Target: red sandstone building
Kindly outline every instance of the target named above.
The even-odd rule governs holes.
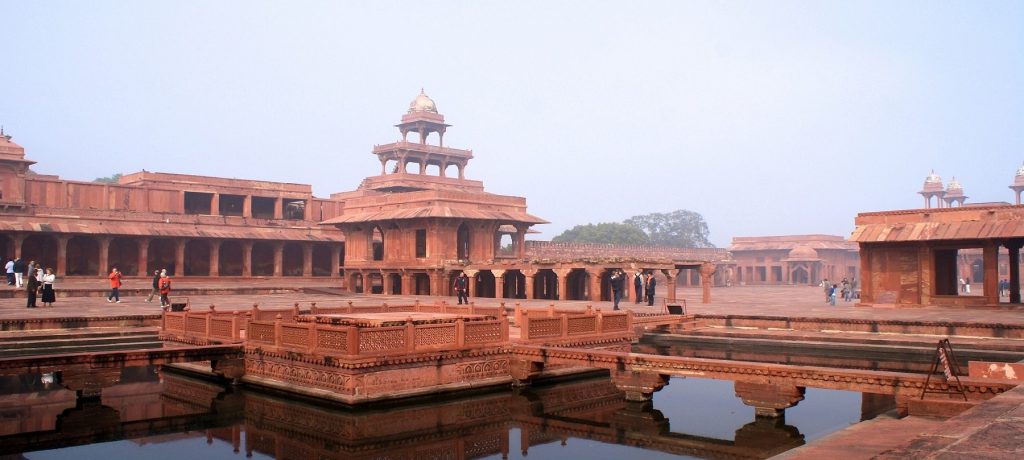
[[[823,279],[838,280],[844,278],[853,279],[858,277],[859,261],[857,244],[849,241],[840,236],[824,235],[790,235],[792,236],[734,237],[729,250],[735,263],[730,283],[742,285],[817,285]]]
[[[23,150],[6,135],[0,136],[0,256],[34,260],[55,269],[58,276],[103,276],[113,265],[129,276],[144,276],[164,267],[175,276],[289,277],[296,276],[342,277],[353,292],[397,294],[449,295],[452,278],[464,272],[471,277],[470,296],[572,300],[609,300],[609,274],[614,270],[654,272],[662,277],[661,292],[674,301],[674,282],[680,268],[696,272],[708,285],[721,280],[730,255],[723,249],[673,249],[649,247],[562,245],[524,240],[533,225],[547,222],[527,212],[525,198],[485,193],[482,182],[466,178],[466,168],[474,152],[444,146],[444,134],[449,127],[431,99],[421,92],[397,126],[401,139],[371,149],[381,165],[380,174],[365,178],[356,190],[315,198],[309,185],[148,172],[144,171],[121,177],[116,184],[71,181],[33,173]]]

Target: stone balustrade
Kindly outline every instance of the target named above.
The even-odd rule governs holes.
[[[410,318],[400,325],[364,326],[353,322],[349,324],[331,324],[339,319],[307,316],[296,322],[288,322],[281,318],[270,321],[250,321],[246,344],[247,349],[254,349],[274,353],[293,352],[316,356],[334,356],[343,357],[372,356],[386,354],[460,350],[491,345],[500,345],[508,342],[508,323],[506,318],[496,319],[482,317],[476,318],[458,318],[445,322],[415,322]]]
[[[603,335],[611,334],[620,337],[632,334],[632,312],[625,312],[603,313],[599,311],[597,313],[569,315],[564,313],[556,316],[543,316],[526,314],[521,316],[520,333],[521,341],[526,342],[561,340],[569,340],[583,338],[596,338]]]

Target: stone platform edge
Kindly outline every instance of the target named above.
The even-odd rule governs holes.
[[[1024,339],[1024,324],[1012,324],[954,321],[907,320],[893,319],[862,319],[827,317],[809,317],[766,315],[696,314],[694,318],[709,326],[732,327],[746,327],[762,329],[783,329],[813,331],[832,330],[846,332],[887,333],[947,336],[965,336],[1018,339]]]

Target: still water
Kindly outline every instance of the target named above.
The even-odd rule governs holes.
[[[645,405],[626,402],[606,377],[539,385],[519,391],[510,390],[382,408],[355,410],[293,400],[254,391],[228,389],[213,383],[150,368],[125,369],[120,385],[104,390],[102,400],[76,404],[74,394],[36,375],[0,379],[0,459],[238,459],[247,457],[263,459],[405,458],[410,459],[532,458],[643,459],[678,458],[767,458],[862,420],[862,394],[807,388],[804,401],[787,410],[783,419],[760,418],[735,395],[733,382],[675,377]]]

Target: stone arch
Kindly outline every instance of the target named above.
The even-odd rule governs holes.
[[[331,272],[332,268],[331,260],[332,254],[332,249],[329,245],[323,244],[315,244],[312,249],[312,271],[311,276],[332,276]]]
[[[456,243],[456,249],[457,259],[462,260],[470,260],[471,254],[471,234],[469,226],[464,222],[458,226],[456,233],[457,240]]]
[[[431,288],[430,277],[425,273],[415,273],[412,278],[413,286],[413,290],[412,294],[419,295],[431,295]]]
[[[5,264],[9,260],[13,260],[15,253],[13,238],[5,234],[0,234],[0,257],[3,260],[0,260],[0,264]]]
[[[239,276],[243,275],[243,247],[240,241],[227,240],[222,242],[219,248],[218,259],[218,268],[219,276]]]
[[[351,292],[356,293],[364,293],[364,278],[360,272],[354,272],[349,275],[350,280],[349,284]]]
[[[301,244],[294,242],[289,242],[284,244],[282,251],[282,276],[303,276],[304,264],[304,252]]]
[[[810,284],[811,276],[806,266],[802,264],[799,264],[792,268],[790,272],[790,280],[791,284],[804,285]]]
[[[184,276],[210,276],[210,254],[211,248],[208,240],[188,240],[185,245],[185,253],[184,266],[182,272]]]
[[[365,278],[365,284],[364,289],[368,287],[367,292],[373,294],[383,294],[383,275],[379,273],[368,273]]]
[[[394,295],[402,295],[402,279],[400,273],[391,273],[387,275],[389,283],[390,283],[391,291],[389,294]]]
[[[511,269],[506,271],[503,277],[502,297],[512,299],[526,299],[526,277],[519,269]]]
[[[534,287],[533,298],[537,299],[554,300],[558,298],[558,281],[557,276],[552,269],[539,269],[534,276],[534,280],[533,287]]]
[[[589,281],[589,275],[583,268],[573,268],[567,276],[566,287],[565,300],[587,300],[587,284]]]
[[[495,277],[490,270],[482,270],[476,275],[475,286],[475,296],[482,298],[494,298],[496,294],[495,291]]]
[[[252,249],[251,260],[252,276],[274,276],[274,266],[275,248],[272,243],[260,241],[253,244]]]
[[[599,274],[600,280],[600,292],[598,296],[591,292],[591,301],[597,296],[599,301],[613,301],[612,297],[611,276],[614,270],[618,270],[618,268],[606,268],[600,270]],[[627,277],[624,287],[623,298],[627,297],[628,291],[632,290],[632,277]]]
[[[494,253],[496,258],[509,258],[516,257],[517,253],[517,231],[512,225],[501,225],[495,230],[494,237]]]
[[[147,273],[157,270],[167,270],[168,275],[178,275],[175,265],[176,253],[176,245],[174,241],[169,239],[157,239],[150,242],[147,252]]]
[[[117,266],[124,275],[133,276],[144,276],[143,268],[138,266],[139,262],[139,245],[137,239],[126,237],[119,237],[111,240],[108,250],[108,262],[111,267]]]
[[[100,253],[100,245],[96,238],[85,235],[75,235],[68,240],[66,251],[66,274],[69,276],[88,276],[97,275],[113,267],[113,261],[110,262],[110,267],[99,267]],[[22,256],[23,260],[38,260]]]
[[[384,233],[380,226],[374,226],[371,230],[369,236],[369,244],[371,260],[378,261],[384,261],[384,241],[385,243]]]
[[[21,253],[20,258],[27,264],[34,260],[43,266],[56,266],[57,256],[57,241],[55,237],[39,234],[29,234],[22,243]],[[98,273],[91,273],[92,276]]]

